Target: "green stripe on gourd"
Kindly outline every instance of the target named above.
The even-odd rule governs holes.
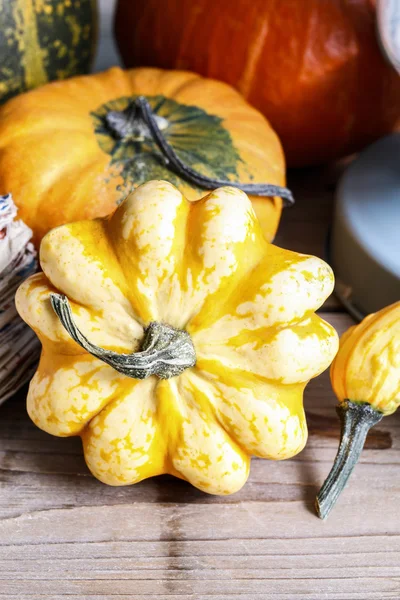
[[[95,0],[11,0],[0,0],[0,52],[1,56],[0,75],[0,103],[19,93],[44,84],[49,81],[89,72],[93,58],[97,33],[96,4]]]

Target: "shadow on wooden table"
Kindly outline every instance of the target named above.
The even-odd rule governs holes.
[[[165,504],[231,504],[249,502],[302,501],[312,512],[316,492],[322,483],[320,473],[321,455],[329,451],[333,459],[339,438],[339,423],[334,410],[335,403],[333,394],[327,395],[327,373],[310,383],[307,389],[305,405],[309,430],[309,440],[305,449],[294,459],[281,462],[253,459],[249,480],[242,490],[231,496],[213,496],[205,494],[184,481],[168,476],[162,476],[147,480],[133,486],[119,487],[106,486],[91,476],[83,457],[80,438],[57,438],[42,432],[30,421],[25,408],[26,389],[0,407],[0,481],[7,485],[7,499],[3,497],[4,507],[0,506],[0,515],[19,514],[28,510],[74,506],[111,505],[150,502]],[[381,450],[391,449],[392,438],[383,421],[379,426],[371,431],[366,441],[366,449]]]

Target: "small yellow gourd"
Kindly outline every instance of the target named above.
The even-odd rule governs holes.
[[[39,367],[31,383],[27,400],[29,415],[41,429],[58,436],[81,435],[87,464],[94,475],[110,485],[129,485],[151,476],[168,473],[187,480],[200,489],[213,494],[229,494],[241,488],[248,476],[251,454],[276,460],[290,457],[302,450],[308,434],[301,400],[306,383],[329,365],[339,346],[335,330],[313,313],[333,290],[333,271],[320,259],[291,252],[271,245],[265,239],[249,199],[243,192],[226,186],[195,202],[188,202],[172,184],[162,181],[150,181],[134,191],[110,218],[73,223],[51,230],[41,242],[40,257],[43,272],[27,280],[16,293],[19,314],[37,333],[44,347]]]
[[[393,414],[400,404],[400,301],[366,317],[359,325],[350,328],[341,338],[339,351],[331,367],[331,380],[333,388],[339,400],[338,413],[342,423],[341,441],[333,467],[317,497],[316,508],[320,518],[326,518],[336,502],[359,458],[369,429],[381,420],[383,416]]]

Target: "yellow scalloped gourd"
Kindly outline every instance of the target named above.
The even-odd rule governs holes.
[[[341,423],[341,433],[339,447],[333,466],[317,496],[316,503],[317,514],[324,519],[328,516],[338,499],[360,457],[369,430],[385,416],[394,413],[400,405],[400,301],[365,317],[362,322],[348,329],[341,337],[339,351],[331,367],[331,383],[339,402],[337,410]]]
[[[43,345],[42,357],[28,393],[28,411],[33,421],[42,429],[57,436],[81,435],[87,464],[94,475],[109,485],[125,485],[168,472],[211,494],[228,494],[239,490],[248,477],[251,455],[274,459],[287,459],[300,451],[306,442],[307,430],[302,401],[306,383],[329,366],[339,346],[335,329],[313,313],[333,290],[333,273],[321,259],[280,249],[265,240],[249,199],[244,193],[226,186],[195,202],[188,202],[174,186],[164,181],[151,181],[137,188],[110,218],[64,225],[49,232],[42,241],[40,256],[43,272],[28,279],[17,292],[18,313],[37,333]],[[51,294],[59,292],[67,296],[74,323],[86,340],[110,355],[137,356],[150,322],[165,324],[188,333],[195,352],[195,363],[176,376],[135,379],[115,369],[74,341],[52,307]]]

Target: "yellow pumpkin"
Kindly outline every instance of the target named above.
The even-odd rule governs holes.
[[[350,328],[341,338],[339,351],[331,367],[331,380],[333,388],[339,400],[337,411],[341,420],[342,428],[341,441],[333,467],[317,497],[316,506],[318,514],[322,519],[327,517],[345,486],[361,454],[368,431],[385,416],[393,413],[400,404],[400,301],[366,317],[359,325]]]
[[[227,181],[233,185],[246,185],[249,193],[261,183],[273,185],[261,186],[261,195],[251,197],[268,241],[272,239],[278,226],[282,205],[281,193],[291,200],[285,187],[282,191],[285,180],[284,158],[279,140],[265,118],[228,85],[187,72],[152,69],[136,69],[128,71],[112,68],[106,72],[52,83],[13,99],[0,109],[0,193],[12,193],[19,210],[19,216],[34,231],[34,241],[38,243],[46,232],[56,226],[77,220],[106,216],[138,185],[152,179],[165,179],[176,185],[191,200],[197,199]],[[146,121],[149,117],[180,164],[175,164],[156,140],[156,134]],[[145,95],[151,115],[146,117],[140,101]]]
[[[333,271],[319,258],[294,253],[267,243],[246,194],[226,186],[195,202],[190,202],[169,182],[151,181],[135,190],[110,218],[64,225],[49,232],[41,242],[40,259],[43,272],[24,282],[17,294],[17,308],[22,318],[35,330],[44,346],[39,368],[31,383],[27,401],[29,415],[41,429],[58,436],[81,435],[87,464],[94,475],[110,485],[129,485],[151,476],[168,473],[187,480],[200,489],[213,494],[229,494],[241,488],[248,476],[251,455],[283,460],[299,452],[306,442],[307,431],[302,402],[305,384],[329,365],[338,346],[336,330],[313,313],[333,290]]]

